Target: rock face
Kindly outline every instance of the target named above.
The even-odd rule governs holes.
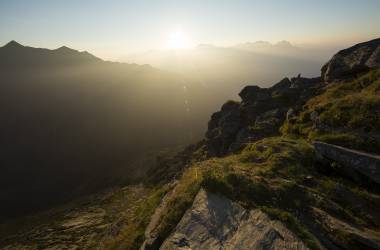
[[[208,125],[208,130],[206,134],[206,145],[210,156],[222,156],[231,152],[235,152],[241,148],[247,143],[253,142],[263,138],[279,134],[279,129],[286,118],[288,110],[292,108],[295,114],[306,100],[318,93],[322,86],[320,78],[304,78],[300,76],[291,79],[285,78],[270,88],[261,88],[257,86],[246,86],[239,94],[242,100],[241,102],[229,101],[223,105],[220,111],[213,114]]]
[[[343,147],[325,143],[321,142],[312,142],[318,154],[325,158],[332,160],[342,165],[344,172],[354,179],[358,179],[358,174],[380,185],[380,156],[361,152],[355,150],[351,150]]]
[[[209,122],[208,126],[208,130],[205,137],[210,139],[209,143],[210,149],[213,149],[213,154],[217,155],[221,155],[228,150],[229,146],[233,141],[236,134],[239,130],[241,126],[240,121],[241,117],[240,108],[240,104],[236,102],[230,101],[223,105],[221,111],[213,114]]]
[[[281,222],[272,220],[265,214],[258,209],[252,210],[247,210],[226,198],[218,195],[201,190],[197,195],[191,208],[185,214],[177,226],[174,232],[164,242],[160,249],[225,249],[308,249],[299,238],[285,227]]]
[[[155,229],[159,223],[159,220],[162,215],[162,213],[168,209],[168,197],[172,194],[173,190],[164,196],[160,204],[156,209],[150,220],[150,221],[147,227],[146,227],[144,235],[145,239],[143,243],[140,248],[140,250],[154,250],[159,248],[161,242],[156,233],[155,234]]]
[[[360,73],[365,72],[371,69],[378,68],[380,67],[380,38],[373,40],[367,42],[361,43],[347,49],[342,50],[333,56],[331,60],[324,65],[321,70],[322,72],[322,77],[325,82],[331,82],[337,80],[341,80],[347,78],[352,77]]]

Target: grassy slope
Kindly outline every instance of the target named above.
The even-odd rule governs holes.
[[[380,71],[374,71],[352,82],[330,84],[324,93],[310,100],[295,120],[282,126],[283,137],[266,138],[248,145],[240,153],[221,158],[213,158],[202,161],[195,160],[182,174],[168,199],[168,210],[163,213],[154,231],[162,242],[170,234],[192,202],[199,189],[203,187],[211,191],[221,193],[249,208],[260,208],[270,216],[283,222],[292,230],[312,249],[319,249],[321,245],[321,235],[343,248],[358,249],[363,248],[354,239],[350,231],[340,228],[328,228],[319,221],[315,211],[323,211],[337,220],[345,222],[354,227],[364,229],[372,234],[380,234],[380,200],[376,194],[350,181],[340,177],[339,170],[333,166],[327,171],[320,171],[321,166],[314,158],[314,152],[309,143],[313,138],[361,149],[379,150],[379,146],[361,134],[377,133],[380,127],[376,115],[379,109]],[[138,249],[144,238],[144,231],[154,210],[170,187],[162,183],[148,189],[143,198],[130,203],[130,209],[125,216],[125,222],[116,235],[104,239],[102,245],[103,249]],[[326,123],[332,130],[337,129],[344,131],[339,133],[318,130],[310,119],[310,113],[317,109],[322,123]],[[150,171],[150,178],[164,179],[165,171],[173,169]],[[202,154],[201,149],[193,155]]]
[[[281,220],[303,240],[311,249],[319,249],[321,242],[317,237],[327,233],[329,240],[340,246],[359,249],[363,246],[355,241],[351,233],[340,228],[328,229],[323,225],[319,225],[315,211],[323,211],[340,221],[347,223],[356,228],[364,228],[375,235],[380,233],[379,200],[378,196],[348,180],[340,177],[339,172],[333,166],[328,170],[329,174],[319,172],[322,167],[315,161],[313,148],[309,144],[309,140],[316,139],[364,150],[369,149],[376,152],[380,149],[379,145],[366,137],[361,136],[380,131],[380,124],[378,113],[380,109],[380,69],[351,82],[330,84],[323,94],[312,99],[305,105],[304,110],[292,123],[287,123],[282,127],[283,137],[267,138],[247,146],[241,153],[222,158],[215,158],[194,164],[185,171],[177,186],[179,190],[171,198],[171,210],[162,217],[161,222],[156,229],[162,240],[168,236],[189,206],[197,191],[202,186],[209,190],[223,194],[249,208],[259,207],[273,218]],[[309,115],[313,110],[318,110],[321,122],[327,124],[332,131],[321,131],[314,127]],[[335,129],[341,129],[345,132],[336,133]]]
[[[310,140],[319,140],[369,152],[380,153],[380,146],[378,138],[380,137],[380,70],[375,70],[354,80],[342,83],[334,83],[328,86],[323,94],[312,99],[305,105],[304,109],[297,118],[289,123],[285,123],[281,130],[286,134],[290,134],[308,138]],[[317,127],[310,117],[313,111],[319,112],[319,122],[322,126]]]
[[[171,196],[170,210],[164,214],[159,225],[156,230],[163,241],[175,227],[186,210],[191,204],[193,199],[199,188],[203,187],[211,191],[221,193],[249,208],[260,208],[273,218],[281,220],[303,240],[312,249],[319,249],[320,243],[314,234],[318,231],[325,231],[322,227],[315,229],[312,225],[317,222],[312,210],[317,208],[327,212],[336,218],[358,227],[363,227],[375,232],[380,232],[380,224],[379,213],[373,209],[373,202],[379,203],[377,196],[368,192],[367,190],[337,176],[326,176],[317,172],[318,167],[314,159],[313,150],[305,140],[299,139],[291,139],[283,137],[275,137],[262,140],[249,146],[242,153],[222,158],[214,158],[189,167],[179,181],[175,195]],[[343,238],[334,240],[347,247],[353,244],[350,234],[336,231]],[[339,190],[344,190],[350,197],[342,196]]]
[[[6,222],[0,225],[0,249],[44,249],[48,247],[90,249],[135,249],[140,246],[143,240],[143,233],[156,206],[157,207],[166,189],[163,187],[157,190],[140,185],[136,186],[131,185],[123,188],[117,188],[98,194],[82,198],[72,202],[72,203],[30,216]]]
[[[168,187],[164,186],[155,190],[151,189],[149,195],[134,203],[134,209],[131,209],[126,217],[126,221],[118,234],[114,236],[107,238],[102,244],[101,249],[139,249],[139,248],[143,242],[145,229],[149,223],[151,217],[155,209],[159,204],[163,196],[167,192],[167,188]]]

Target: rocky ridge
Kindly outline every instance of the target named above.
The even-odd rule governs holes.
[[[220,111],[213,114],[204,140],[167,159],[160,158],[157,165],[148,171],[147,184],[166,191],[156,197],[154,205],[145,202],[143,207],[157,210],[153,213],[141,213],[135,209],[136,215],[127,212],[126,223],[109,223],[110,231],[104,237],[118,239],[111,244],[101,244],[100,249],[140,249],[144,250],[159,249],[380,249],[380,195],[377,183],[370,188],[354,178],[347,178],[347,172],[342,170],[340,163],[346,168],[352,168],[356,164],[362,168],[349,173],[354,176],[362,170],[374,170],[363,165],[369,162],[356,156],[369,156],[364,152],[354,151],[348,147],[317,143],[313,147],[309,135],[327,126],[323,118],[326,107],[313,106],[313,110],[305,111],[312,101],[317,101],[335,86],[344,90],[335,95],[336,98],[349,97],[350,93],[364,91],[359,99],[367,99],[371,101],[369,106],[363,105],[359,112],[375,114],[372,110],[380,108],[380,102],[376,102],[380,88],[380,82],[376,72],[371,72],[364,82],[356,77],[359,72],[356,66],[351,74],[343,74],[338,82],[328,83],[325,75],[315,78],[304,78],[300,76],[284,79],[270,88],[247,86],[240,92],[241,102],[229,101],[223,105]],[[73,229],[78,225],[98,225],[96,220],[105,215],[95,210],[96,214],[86,214],[84,219],[90,219],[92,223],[83,223],[83,218],[64,221],[63,226]],[[368,70],[366,59],[359,62],[349,52],[338,55],[350,64],[363,64],[364,72]],[[379,130],[375,119],[371,127],[357,121],[354,128],[377,134]],[[352,47],[345,52],[366,51],[365,47],[373,47],[373,41]],[[295,124],[306,133],[291,133],[283,128]],[[60,247],[62,243],[71,241],[60,237],[57,242],[47,241],[48,247]],[[376,162],[374,175],[368,172],[365,181],[371,178],[376,180],[378,167]],[[330,66],[329,75],[339,75],[339,69]],[[337,102],[327,106],[337,105],[345,110],[353,107]],[[326,136],[334,137],[334,129],[323,129]],[[352,128],[346,126],[339,130],[351,136]],[[8,244],[9,249],[19,249],[20,245]],[[377,162],[377,155],[371,155],[371,161]],[[372,95],[365,96],[369,88]],[[345,117],[338,117],[341,124]],[[356,80],[349,86],[353,76]],[[352,84],[355,88],[347,90]],[[36,242],[31,245],[37,249]],[[25,248],[29,246],[25,241]]]
[[[302,156],[304,142],[278,138],[284,133],[284,125],[303,121],[305,129],[312,131],[325,127],[321,120],[321,109],[305,114],[305,105],[326,92],[333,86],[344,89],[345,82],[350,81],[380,67],[378,46],[380,39],[376,39],[339,52],[323,67],[321,77],[313,78],[305,78],[298,76],[290,79],[286,78],[269,88],[262,88],[253,85],[245,87],[239,94],[242,102],[230,101],[226,102],[219,111],[211,116],[205,138],[186,153],[190,156],[183,162],[182,171],[186,171],[185,165],[192,171],[202,168],[202,161],[211,158],[210,162],[205,161],[203,181],[199,185],[207,188],[198,193],[191,206],[186,211],[161,245],[160,249],[284,249],[348,249],[380,249],[378,211],[379,204],[378,185],[363,187],[363,179],[351,178],[359,174],[376,183],[376,175],[370,174],[378,171],[377,156],[339,146],[315,142],[312,152],[313,156]],[[377,74],[373,72],[363,81],[358,79],[355,83],[366,89],[369,85],[376,98]],[[355,131],[347,127],[322,131],[331,136],[338,130],[349,134],[368,129],[362,129],[359,122]],[[299,221],[298,231],[296,236],[289,230],[289,221]],[[274,188],[277,182],[289,183],[294,188]],[[356,169],[350,176],[336,164],[343,164],[346,169]],[[265,172],[268,165],[272,168],[268,174],[257,174],[256,169]],[[255,205],[250,208],[242,208],[237,201],[247,205],[251,202]],[[276,219],[272,220],[265,214],[274,212]],[[370,134],[376,134],[376,122],[371,128]],[[298,137],[302,134],[287,134],[286,136]],[[226,193],[228,198],[212,192]],[[282,144],[290,146],[290,150],[282,148]],[[306,196],[297,197],[298,191]],[[248,171],[241,164],[248,164]],[[183,178],[177,175],[181,184]],[[277,154],[281,161],[276,162]],[[203,157],[198,158],[201,150]],[[301,168],[296,171],[294,165]],[[275,195],[285,190],[284,194]],[[373,103],[371,108],[379,104]],[[165,211],[160,212],[164,217]]]
[[[221,156],[235,152],[243,147],[247,143],[251,143],[263,138],[278,135],[280,127],[286,119],[290,119],[302,106],[309,98],[318,94],[324,85],[319,78],[303,78],[300,75],[291,79],[285,78],[269,88],[261,88],[254,85],[245,87],[239,94],[242,100],[241,102],[229,101],[223,105],[220,111],[213,114],[208,124],[208,129],[206,133],[206,138],[207,150],[210,156]]]

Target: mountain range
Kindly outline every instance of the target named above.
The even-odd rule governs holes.
[[[256,84],[262,87],[266,87],[285,76],[291,77],[301,73],[307,77],[313,77],[320,74],[320,65],[325,62],[333,51],[332,49],[320,50],[322,49],[313,49],[296,46],[287,41],[282,41],[274,44],[264,41],[248,42],[226,47],[204,44],[199,45],[194,48],[166,50],[153,50],[146,52],[134,54],[121,58],[122,61],[137,63],[147,63],[155,67],[169,71],[179,73],[194,81],[198,81],[214,91],[217,95],[221,97],[220,104],[226,99],[238,99],[237,92],[247,84]]]
[[[153,67],[103,61],[85,52],[79,52],[65,47],[55,50],[28,48],[12,42],[0,48],[1,104],[2,123],[0,197],[4,201],[1,212],[4,219],[0,221],[0,248],[9,249],[250,249],[380,249],[380,58],[380,37],[342,50],[329,58],[316,77],[306,77],[300,74],[294,77],[283,76],[270,85],[248,84],[238,92],[241,101],[227,99],[218,111],[210,113],[205,135],[193,143],[181,148],[161,150],[165,147],[187,143],[184,136],[202,122],[202,117],[217,100],[210,101],[213,84],[207,86],[198,81],[190,81],[185,75],[159,70]],[[206,51],[225,56],[225,50],[206,47]],[[148,160],[150,149],[158,149],[153,155],[154,160]],[[140,165],[132,163],[141,158]],[[247,49],[237,49],[239,54]]]
[[[1,210],[3,214],[27,212],[33,208],[41,208],[84,192],[88,192],[128,178],[137,171],[131,171],[131,164],[143,153],[168,147],[183,145],[195,140],[204,132],[205,125],[212,101],[203,87],[196,83],[190,83],[179,75],[156,69],[151,66],[110,62],[104,61],[86,52],[80,52],[64,46],[54,50],[27,47],[13,41],[0,48],[0,111],[2,115],[1,136],[1,187],[0,196],[3,203]]]

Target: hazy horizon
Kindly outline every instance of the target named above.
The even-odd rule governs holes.
[[[14,250],[27,249],[124,249],[128,250],[235,249],[380,249],[380,0],[79,0],[54,1],[42,0],[0,0],[0,200],[0,249]]]
[[[119,1],[74,1],[56,2],[15,0],[17,1],[0,2],[0,28],[2,32],[0,43],[5,44],[13,39],[24,45],[54,49],[64,45],[81,51],[85,50],[103,59],[119,61],[121,57],[146,51],[195,47],[199,44],[210,44],[222,47],[229,47],[240,43],[260,41],[276,42],[286,40],[299,47],[333,50],[378,37],[379,33],[377,27],[380,22],[380,17],[377,12],[380,3],[372,0],[360,1],[344,1],[340,0],[330,1],[307,2],[298,0],[285,2],[267,1],[190,1]]]

